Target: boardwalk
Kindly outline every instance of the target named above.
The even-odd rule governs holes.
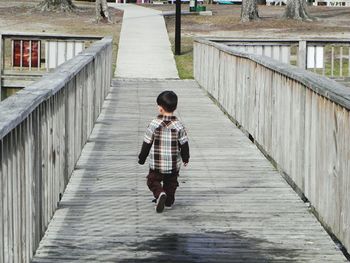
[[[219,109],[198,86],[196,81],[164,80],[178,77],[164,26],[164,22],[158,14],[140,7],[126,5],[116,73],[111,90],[105,101],[102,112],[83,151],[61,202],[38,249],[33,262],[168,262],[172,263],[207,262],[348,262],[306,206],[255,146]],[[176,113],[188,129],[191,151],[190,167],[182,169],[175,207],[160,214],[155,212],[151,194],[146,185],[147,166],[137,165],[137,155],[142,143],[143,135],[148,122],[157,115],[155,97],[165,89],[175,90],[179,97],[179,109]],[[160,21],[161,26],[138,26],[134,22],[147,19]],[[131,53],[143,45],[147,52]],[[163,43],[160,49],[157,43]]]
[[[227,118],[193,81],[136,81],[119,79],[113,82],[113,86],[89,141],[85,147],[61,203],[37,252],[34,262],[217,262],[346,262],[344,257],[305,205],[252,143]],[[178,93],[180,102],[177,114],[183,121],[189,132],[191,151],[190,167],[182,170],[175,208],[160,214],[155,213],[151,194],[147,188],[145,178],[147,166],[138,166],[136,156],[142,142],[142,136],[147,122],[156,115],[155,96],[164,89],[171,89]]]

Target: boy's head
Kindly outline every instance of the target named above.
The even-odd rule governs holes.
[[[162,108],[165,112],[170,113],[174,112],[176,110],[177,106],[178,99],[176,94],[172,91],[163,91],[163,92],[159,94],[157,98],[157,102],[158,106]]]

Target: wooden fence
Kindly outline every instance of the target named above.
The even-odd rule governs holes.
[[[349,251],[350,247],[350,90],[332,80],[302,69],[272,60],[265,57],[245,52],[236,51],[225,45],[202,39],[196,39],[194,45],[194,75],[199,84],[212,96],[226,113],[253,138],[255,142],[283,173],[295,189],[303,193],[317,212],[319,218],[327,228],[333,232]]]
[[[105,97],[109,89],[112,75],[112,39],[108,37],[97,42],[80,54],[60,66],[52,73],[48,73],[39,81],[20,91],[0,104],[0,242],[0,262],[29,262],[33,255],[43,235],[63,193],[71,174],[99,114]]]
[[[0,32],[0,86],[6,89],[20,89],[25,87],[41,78],[47,71],[53,71],[56,67],[75,56],[95,42],[103,38],[99,36],[85,36],[65,35],[43,34],[17,33],[12,33]],[[0,100],[2,99],[0,93]]]
[[[320,39],[305,39],[301,40],[291,39],[236,39],[214,38],[214,42],[221,43],[236,49],[237,50],[266,56],[287,64],[296,65],[301,68],[309,70],[328,77],[350,77],[350,39],[328,39],[324,38]]]

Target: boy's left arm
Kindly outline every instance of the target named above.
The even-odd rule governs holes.
[[[189,145],[187,141],[185,144],[184,142],[184,144],[180,146],[181,150],[181,157],[183,162],[186,167],[189,161],[190,156],[189,153]]]
[[[180,146],[181,152],[180,150],[182,161],[186,167],[189,161],[190,155],[189,150],[189,146],[187,134],[185,129],[184,128],[180,130],[179,135],[179,140]]]

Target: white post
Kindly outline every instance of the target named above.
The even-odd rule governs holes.
[[[32,42],[33,41],[29,40],[29,71],[31,71],[32,67],[31,62],[32,64]]]
[[[23,64],[23,40],[20,40],[20,70],[22,70]]]
[[[307,51],[307,45],[306,41],[302,40],[303,41],[299,41],[298,54],[298,67],[303,68],[301,69],[306,69]]]
[[[37,68],[39,72],[40,71],[41,65],[41,42],[42,41],[38,40],[38,64]]]
[[[5,57],[3,53],[4,52],[3,37],[0,33],[0,102],[1,100],[1,94],[2,78],[1,80],[2,76],[2,72],[4,67],[3,61],[4,62],[3,58]]]

